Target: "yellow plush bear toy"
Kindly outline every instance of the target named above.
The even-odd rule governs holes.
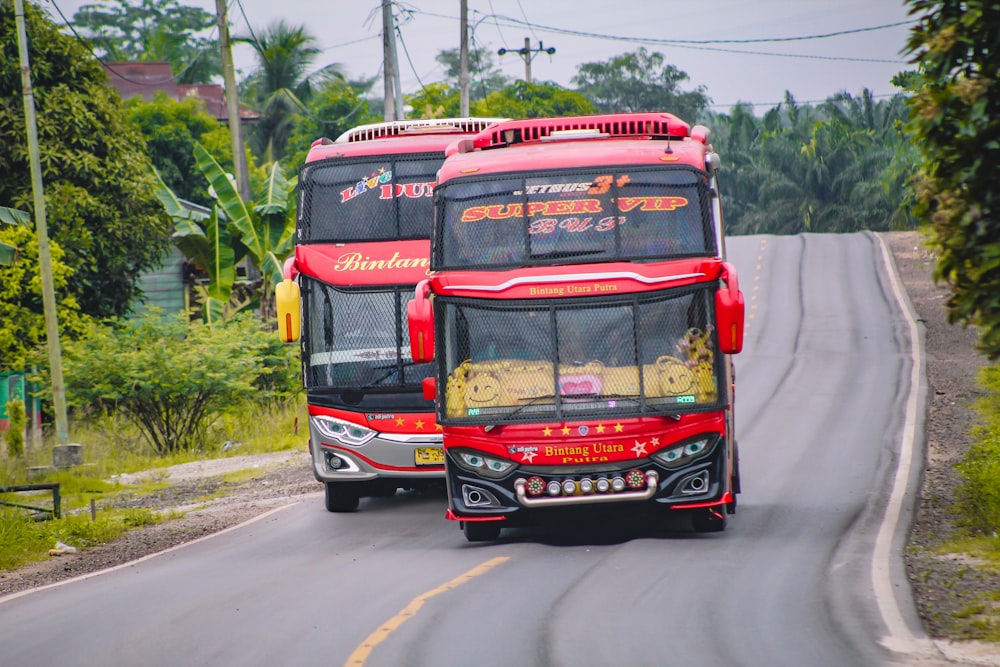
[[[677,345],[678,354],[687,357],[687,366],[692,370],[697,398],[698,402],[714,402],[717,398],[717,391],[714,367],[714,357],[713,346],[711,336],[712,328],[710,324],[704,332],[696,328],[689,329]]]
[[[466,378],[471,364],[470,360],[466,360],[456,367],[452,373],[448,376],[445,398],[446,412],[447,416],[455,418],[466,416],[465,393],[465,388]]]

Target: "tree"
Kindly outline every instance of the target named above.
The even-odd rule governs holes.
[[[471,47],[468,54],[469,84],[470,100],[483,99],[490,93],[501,90],[510,83],[510,79],[506,77],[494,62],[494,55],[492,51],[477,47]],[[436,61],[444,67],[445,80],[450,88],[457,92],[460,84],[460,52],[459,48],[440,50],[435,57]]]
[[[1000,62],[995,55],[1000,47],[1000,6],[985,0],[905,0],[918,23],[912,28],[906,49],[920,69],[914,83],[909,129],[921,155],[917,216],[931,227],[931,243],[939,254],[934,276],[947,284],[950,291],[947,306],[950,321],[980,328],[979,348],[991,361],[1000,358],[1000,191],[996,186],[996,175],[1000,169],[1000,86]]]
[[[662,111],[669,112],[690,123],[696,122],[711,101],[706,95],[704,86],[698,86],[692,91],[682,92],[679,85],[690,77],[672,65],[666,65],[664,56],[657,52],[650,53],[641,46],[637,51],[614,56],[609,61],[586,63],[578,66],[578,73],[570,80],[578,86],[578,91],[592,101],[602,113],[612,113],[651,111]]]
[[[157,93],[151,102],[137,96],[125,102],[127,117],[142,133],[153,164],[162,179],[178,197],[205,206],[211,206],[212,200],[204,178],[198,170],[194,158],[195,143],[205,144],[225,168],[232,170],[231,144],[229,131],[207,112],[199,99],[192,97],[177,101],[162,93]]]
[[[249,131],[248,140],[255,155],[263,162],[274,162],[283,159],[296,115],[304,111],[317,86],[330,80],[343,78],[339,64],[328,64],[312,74],[307,73],[321,50],[315,46],[316,40],[302,25],[293,26],[282,20],[271,24],[262,32],[253,34],[249,37],[235,37],[234,41],[250,44],[256,52],[258,67],[243,81],[243,88],[263,116]]]
[[[140,273],[158,265],[169,243],[169,221],[152,192],[151,167],[141,135],[125,119],[119,94],[106,85],[107,78],[100,65],[75,38],[66,35],[35,6],[27,4],[26,17],[45,194],[50,238],[64,250],[64,261],[74,276],[67,286],[82,313],[98,317],[125,315],[141,293],[136,281]],[[18,51],[12,3],[0,3],[0,175],[0,202],[31,213],[33,206],[22,100]],[[41,314],[41,302],[30,306]]]
[[[516,81],[500,91],[496,91],[470,105],[470,112],[476,116],[505,117],[515,119],[594,114],[594,106],[578,92],[565,89],[552,82],[533,83],[529,84],[523,81]]]
[[[361,96],[371,87],[373,81],[344,82],[336,79],[328,82],[312,95],[306,105],[306,109],[297,118],[285,149],[286,157],[282,162],[296,169],[303,164],[313,141],[323,137],[334,139],[347,130],[360,124],[382,121],[382,113],[373,113],[370,101]]]
[[[221,56],[213,38],[197,35],[216,26],[216,19],[214,15],[200,8],[180,5],[177,0],[106,0],[102,2],[82,6],[73,17],[73,22],[93,43],[96,51],[102,58],[120,61],[169,61],[177,83],[207,83],[216,75],[221,74]]]

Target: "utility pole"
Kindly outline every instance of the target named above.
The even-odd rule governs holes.
[[[25,113],[31,178],[39,249],[39,267],[42,283],[43,307],[49,359],[58,444],[65,445],[69,443],[69,434],[61,353],[50,247],[48,234],[35,109],[30,70],[23,0],[14,0],[16,25],[21,71],[23,104]]]
[[[524,43],[524,47],[515,51],[504,48],[498,49],[498,55],[502,56],[509,52],[517,53],[521,56],[525,63],[525,79],[526,83],[532,83],[531,62],[536,54],[544,52],[552,56],[557,50],[553,47],[544,47],[543,43],[539,40],[539,45],[537,49],[532,49],[530,45],[530,38],[525,36]]]
[[[252,197],[249,182],[249,174],[241,134],[238,93],[236,85],[228,21],[226,0],[216,0],[217,20],[220,38],[220,51],[227,106],[227,112],[238,191],[244,202],[250,201]]]
[[[470,114],[469,91],[468,46],[468,0],[460,0],[460,74],[459,78],[460,96],[460,115],[467,118]]]
[[[384,117],[385,121],[401,120],[405,116],[403,108],[400,78],[396,47],[394,21],[392,14],[392,0],[382,0],[382,12],[384,95]]]

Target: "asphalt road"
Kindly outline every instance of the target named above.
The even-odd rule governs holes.
[[[914,616],[900,561],[902,527],[891,520],[906,513],[913,484],[904,443],[914,403],[910,324],[898,304],[877,236],[859,234],[731,238],[730,258],[737,266],[748,305],[747,345],[737,360],[737,418],[743,485],[738,511],[724,534],[690,534],[674,526],[596,525],[508,533],[500,543],[467,544],[455,523],[444,521],[444,498],[409,495],[363,501],[358,514],[329,514],[318,495],[241,528],[121,569],[0,603],[0,665],[244,665],[463,666],[467,665],[813,667],[932,664],[934,660]]]

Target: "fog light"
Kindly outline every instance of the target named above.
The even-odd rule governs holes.
[[[607,493],[610,488],[610,481],[606,478],[598,478],[596,485],[597,491],[601,493]]]
[[[623,491],[626,487],[625,480],[621,477],[614,477],[611,483],[612,488],[615,492],[619,492]]]
[[[533,476],[527,480],[526,489],[529,495],[534,496],[541,495],[545,490],[545,484],[543,479],[537,476]]]
[[[562,485],[563,492],[567,495],[574,495],[576,492],[576,482],[573,480],[565,480]]]
[[[645,475],[639,470],[632,470],[627,473],[625,479],[627,485],[633,489],[640,489],[646,486],[646,482]]]
[[[333,470],[336,470],[344,467],[345,463],[341,458],[331,453],[327,453],[326,457],[326,461],[327,467]]]
[[[559,496],[561,492],[562,486],[557,480],[553,480],[548,483],[547,487],[547,493],[551,496]]]
[[[580,480],[579,485],[580,491],[585,494],[591,494],[594,490],[594,485],[593,481],[588,478],[583,478],[585,479]]]

